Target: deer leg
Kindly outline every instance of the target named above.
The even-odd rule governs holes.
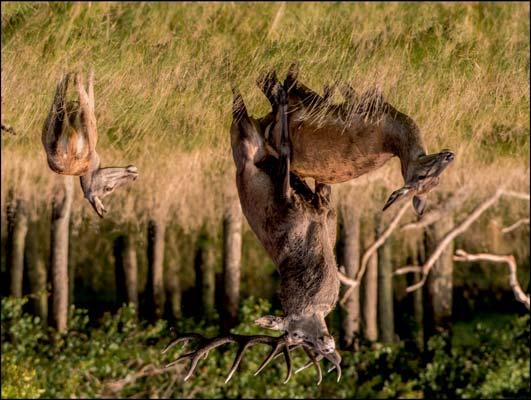
[[[285,90],[288,94],[296,96],[300,99],[304,106],[311,108],[320,105],[324,103],[325,99],[317,93],[307,87],[298,80],[298,63],[294,63],[289,67],[287,75],[284,81],[283,86]]]
[[[290,175],[290,168],[291,146],[289,131],[289,126],[287,118],[287,95],[283,87],[276,84],[276,91],[275,95],[279,104],[280,130],[280,147],[279,172],[279,176],[281,179],[281,192],[284,199],[289,200],[291,196]]]
[[[93,72],[91,72],[89,79],[89,93],[88,95],[84,87],[83,80],[80,74],[76,74],[75,81],[79,97],[80,111],[80,117],[83,133],[87,139],[89,146],[90,152],[94,152],[98,138],[94,106],[93,80]]]
[[[48,151],[54,148],[62,132],[65,115],[65,99],[70,77],[70,74],[64,74],[57,85],[56,91],[52,105],[44,126],[42,138],[44,144],[47,150]]]
[[[264,74],[260,75],[256,82],[261,91],[262,91],[269,101],[271,105],[273,110],[273,114],[277,113],[278,106],[279,106],[277,97],[273,92],[276,86],[279,82],[274,69]]]

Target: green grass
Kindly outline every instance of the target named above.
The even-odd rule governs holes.
[[[260,72],[276,67],[281,78],[292,61],[300,61],[302,80],[317,90],[336,79],[349,80],[359,92],[377,84],[390,102],[419,123],[429,152],[446,147],[457,152],[457,160],[445,176],[440,191],[452,191],[471,176],[482,178],[477,191],[478,195],[505,180],[519,190],[529,190],[529,5],[525,3],[385,3],[162,3],[9,3],[2,4],[2,119],[16,128],[20,135],[3,138],[2,199],[10,186],[30,197],[50,197],[53,175],[45,165],[40,133],[57,81],[63,71],[95,67],[99,149],[105,165],[134,163],[140,168],[141,178],[129,190],[112,196],[121,214],[112,217],[127,221],[154,210],[151,193],[166,210],[184,226],[200,227],[204,220],[215,218],[223,204],[223,196],[234,191],[232,162],[228,134],[231,98],[229,81],[234,80],[240,87],[250,112],[262,116],[270,107],[254,83]],[[359,202],[371,210],[374,196],[370,187],[377,185],[394,190],[402,181],[394,161],[375,173],[376,185],[361,179],[355,183],[370,188]],[[210,190],[213,200],[207,207],[193,207]],[[350,184],[338,185],[338,191],[350,188]]]

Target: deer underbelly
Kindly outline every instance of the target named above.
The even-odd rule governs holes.
[[[303,128],[291,132],[292,147],[293,151],[290,169],[300,176],[313,178],[320,182],[329,184],[345,182],[377,169],[390,159],[394,154],[383,151],[376,132],[361,132],[353,130],[342,131],[331,129],[314,129],[302,127]]]

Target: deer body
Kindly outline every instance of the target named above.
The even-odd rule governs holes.
[[[236,181],[243,212],[256,235],[278,268],[281,278],[280,297],[285,314],[291,318],[300,318],[318,312],[324,317],[333,309],[337,301],[339,286],[336,261],[333,250],[335,242],[335,213],[329,206],[329,189],[321,185],[314,195],[297,176],[291,175],[290,180],[296,183],[286,198],[281,192],[282,172],[279,167],[279,159],[267,154],[263,135],[259,122],[247,116],[246,111],[239,120],[235,120],[231,129],[233,155],[237,170]]]
[[[47,157],[48,164],[51,170],[58,174],[80,176],[80,182],[84,195],[98,215],[102,218],[106,210],[101,200],[116,189],[137,178],[138,174],[137,168],[131,165],[127,167],[113,167],[101,168],[99,156],[96,151],[98,137],[95,114],[95,106],[93,84],[93,72],[89,76],[88,93],[85,89],[80,75],[76,73],[75,80],[79,100],[66,102],[66,95],[71,74],[64,75],[58,84],[52,105],[42,131],[42,141]]]
[[[358,100],[355,91],[346,84],[340,88],[346,101],[339,105],[331,104],[328,100],[331,90],[323,97],[308,88],[298,81],[296,65],[292,65],[283,86],[288,93],[288,108],[292,158],[290,169],[299,176],[313,178],[319,182],[331,184],[344,182],[379,168],[394,156],[399,157],[405,186],[392,194],[384,207],[384,210],[400,197],[410,192],[414,193],[413,204],[418,214],[422,214],[425,206],[425,194],[438,184],[440,174],[454,158],[454,154],[447,150],[430,155],[426,154],[419,128],[411,118],[397,110],[383,99],[381,95],[375,92],[368,91]],[[273,70],[257,82],[275,110],[277,106],[270,92],[271,88],[278,82]],[[267,148],[276,151],[278,144],[268,133],[278,128],[270,114],[260,120],[266,135]]]

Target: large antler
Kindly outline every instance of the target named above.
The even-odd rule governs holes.
[[[187,374],[184,379],[186,381],[191,377],[200,359],[207,356],[209,351],[222,345],[228,343],[238,343],[238,350],[232,366],[224,383],[228,383],[236,371],[244,355],[245,350],[256,344],[266,344],[271,346],[272,350],[257,370],[254,375],[258,375],[272,360],[283,354],[287,365],[287,374],[284,383],[288,382],[292,375],[292,367],[290,351],[301,346],[302,346],[312,361],[296,372],[296,373],[308,367],[313,363],[316,367],[318,372],[318,386],[322,379],[322,375],[319,362],[323,357],[332,362],[338,371],[338,382],[341,375],[341,370],[339,365],[341,358],[338,353],[333,355],[314,355],[311,348],[301,342],[295,343],[287,338],[287,334],[277,337],[265,335],[245,335],[231,334],[224,336],[215,337],[210,339],[196,333],[192,333],[181,336],[169,344],[163,351],[164,354],[171,348],[180,343],[185,343],[191,340],[199,340],[199,347],[195,350],[182,355],[165,367],[168,368],[185,359],[190,359],[191,363]]]

